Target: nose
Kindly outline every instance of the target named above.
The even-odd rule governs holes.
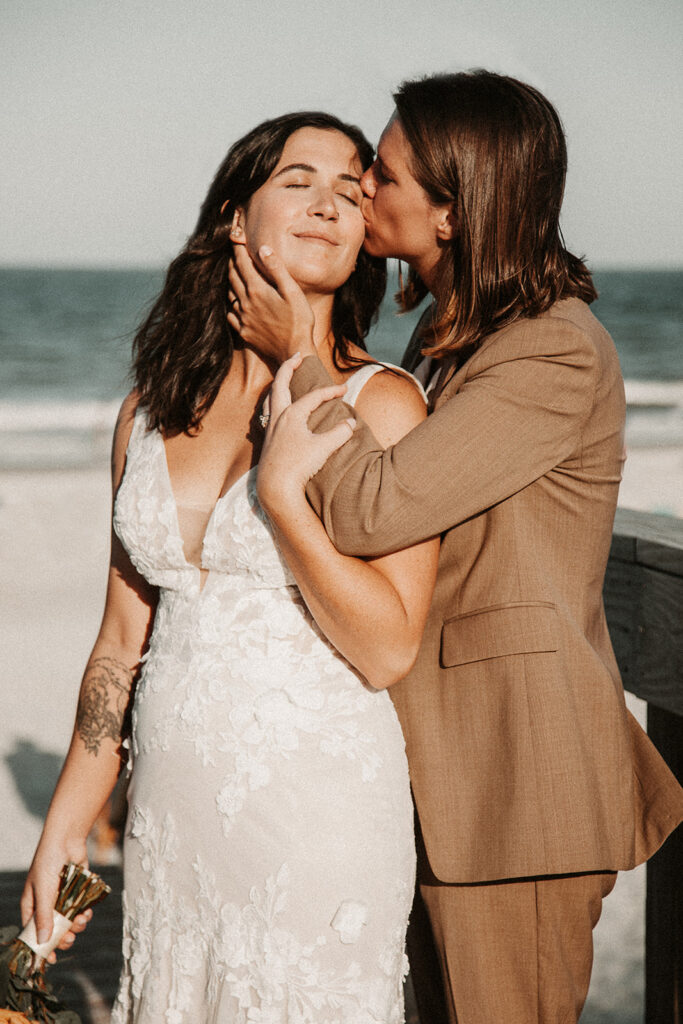
[[[375,195],[377,185],[374,171],[375,167],[375,163],[373,163],[363,174],[360,180],[361,189],[366,197],[373,199]]]
[[[339,212],[335,194],[333,190],[325,189],[322,188],[317,190],[311,203],[308,210],[309,215],[319,217],[326,220],[339,220]]]

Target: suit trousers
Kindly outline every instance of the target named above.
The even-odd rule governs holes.
[[[576,1024],[588,993],[593,955],[592,931],[600,917],[602,900],[615,885],[616,872],[553,876],[472,884],[450,884],[437,881],[419,856],[417,892],[408,934],[408,954],[421,1024]]]

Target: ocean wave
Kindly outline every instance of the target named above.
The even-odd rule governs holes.
[[[114,426],[123,396],[110,400],[76,400],[62,401],[50,400],[40,401],[33,398],[22,401],[0,401],[0,431],[109,429]],[[683,410],[683,381],[658,381],[629,379],[625,381],[626,400],[628,408],[674,409]]]
[[[0,469],[95,465],[106,461],[121,399],[94,400],[37,400],[33,397],[24,401],[18,400],[0,402]],[[683,447],[683,380],[670,382],[631,379],[625,382],[627,405],[626,444],[629,449],[655,447]]]
[[[645,406],[667,408],[683,408],[683,381],[666,381],[634,380],[625,380],[625,387],[627,406],[634,407]]]
[[[113,430],[121,403],[121,399],[103,401],[97,400],[58,402],[50,401],[42,402],[31,400],[23,402],[0,402],[0,431],[4,432],[61,431],[86,431]]]

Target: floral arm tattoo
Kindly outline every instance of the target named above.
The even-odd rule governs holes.
[[[89,663],[84,676],[79,699],[76,718],[77,730],[88,752],[98,755],[103,738],[121,742],[124,732],[124,724],[134,678],[133,672],[124,664],[112,658],[100,657]]]

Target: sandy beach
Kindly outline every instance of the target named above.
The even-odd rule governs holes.
[[[109,482],[106,464],[100,471],[10,472],[0,475],[0,547],[2,551],[3,583],[0,594],[0,617],[5,678],[3,688],[2,758],[0,785],[4,840],[0,848],[0,870],[27,867],[40,831],[40,824],[69,741],[81,674],[99,625],[103,605],[109,544]]]
[[[25,869],[30,861],[45,811],[69,741],[81,673],[99,624],[104,596],[109,543],[110,496],[107,464],[97,469],[7,472],[0,474],[0,545],[4,575],[0,598],[3,663],[5,667],[0,788],[4,840],[0,846],[0,871]],[[644,871],[640,869],[622,877],[607,903],[596,933],[596,959],[590,1006],[583,1019],[599,1024],[602,1013],[624,1007],[620,1021],[635,1020],[642,1001],[642,962],[644,894]],[[625,470],[621,502],[626,507],[676,512],[683,517],[683,452],[680,448],[638,449],[630,453]],[[644,720],[644,705],[628,698],[639,719]]]

